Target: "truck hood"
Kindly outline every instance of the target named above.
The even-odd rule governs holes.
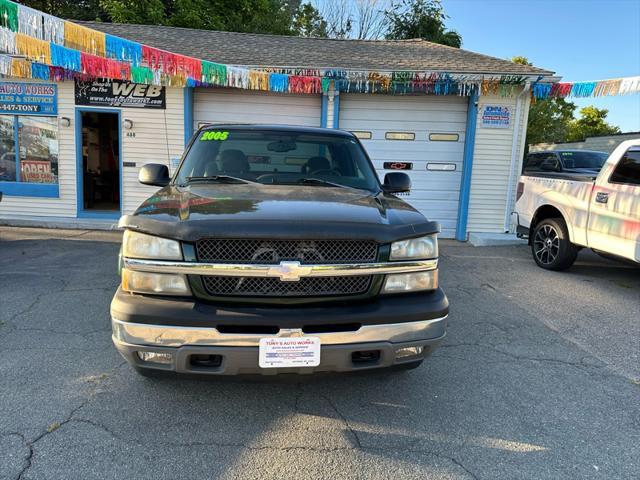
[[[191,242],[203,237],[234,238],[297,238],[318,239],[327,238],[372,239],[382,243],[404,238],[438,232],[439,224],[427,221],[424,216],[408,204],[395,196],[381,193],[377,195],[363,190],[317,186],[293,186],[246,184],[197,184],[185,187],[169,186],[160,190],[141,205],[134,214],[122,217],[119,226],[148,233]]]

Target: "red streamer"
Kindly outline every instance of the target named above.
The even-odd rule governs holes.
[[[194,58],[176,54],[149,46],[142,45],[142,51],[143,61],[150,69],[159,70],[168,75],[184,75],[196,80],[200,81],[202,77],[202,65],[200,60]]]
[[[130,64],[125,63],[81,52],[81,63],[83,74],[94,77],[101,78],[107,78],[125,80],[131,79],[131,68]]]
[[[294,75],[290,75],[289,78],[289,91],[292,93],[300,93],[309,94],[320,93],[322,92],[321,79],[317,77],[304,76]]]
[[[564,98],[568,96],[571,92],[573,85],[572,83],[557,83],[553,84],[550,92],[550,96],[555,97],[559,97]]]

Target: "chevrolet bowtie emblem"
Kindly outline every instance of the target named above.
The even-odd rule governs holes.
[[[312,270],[312,266],[303,266],[297,261],[281,261],[278,266],[269,267],[268,274],[269,277],[277,277],[282,281],[299,281],[303,277],[308,276]]]

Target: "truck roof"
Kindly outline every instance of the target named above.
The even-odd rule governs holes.
[[[293,125],[271,124],[247,124],[225,123],[216,123],[214,124],[208,124],[200,127],[201,130],[212,129],[210,128],[218,129],[223,128],[228,129],[254,131],[272,131],[287,133],[307,134],[328,135],[347,137],[355,137],[352,133],[344,130],[324,128],[320,127],[313,127]]]

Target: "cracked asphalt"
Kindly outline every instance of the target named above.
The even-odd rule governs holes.
[[[421,368],[410,372],[303,378],[204,380],[177,378],[149,379],[138,376],[119,356],[111,345],[108,306],[117,284],[116,263],[118,233],[43,231],[2,227],[0,231],[0,479],[245,478],[432,478],[443,479],[640,478],[640,269],[582,252],[575,267],[564,273],[546,272],[535,266],[526,247],[475,248],[451,242],[442,243],[441,281],[451,301],[450,332],[443,345]]]

